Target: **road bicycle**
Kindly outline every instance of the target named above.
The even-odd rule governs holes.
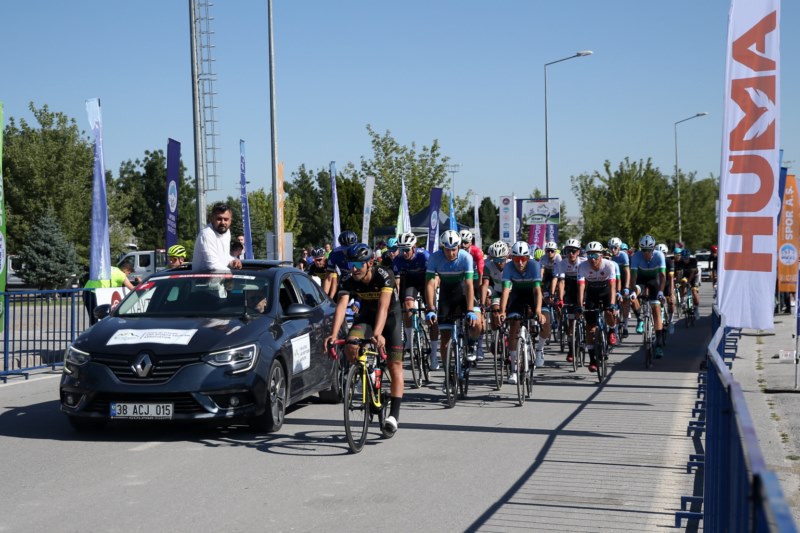
[[[533,388],[535,368],[535,340],[539,332],[539,326],[538,321],[534,318],[524,317],[517,313],[512,313],[507,316],[507,320],[516,320],[520,322],[519,332],[516,340],[517,356],[516,362],[517,382],[517,398],[519,406],[524,405],[525,399],[531,397]]]
[[[507,370],[506,363],[508,355],[507,353],[508,337],[508,329],[506,323],[501,323],[499,328],[492,331],[490,336],[491,342],[491,352],[493,355],[493,362],[495,385],[496,390],[501,390],[505,377],[505,373]],[[492,313],[500,313],[496,310],[491,310]]]
[[[424,308],[418,299],[417,308],[403,311],[410,314],[412,335],[411,340],[410,364],[413,381],[415,388],[419,388],[423,383],[428,384],[430,381],[430,359],[431,347],[428,333],[425,326],[424,313]]]
[[[350,344],[359,346],[357,359],[349,366],[344,393],[344,421],[346,437],[351,452],[358,453],[362,450],[366,439],[368,426],[377,413],[382,438],[391,438],[395,433],[384,428],[384,422],[390,411],[391,399],[390,395],[391,379],[386,365],[387,357],[385,353],[379,353],[371,340],[352,339],[336,340],[334,344]]]
[[[685,317],[685,324],[687,328],[694,325],[695,319],[694,299],[692,292],[692,288],[685,279],[681,279],[681,284],[685,293],[682,298],[682,310]]]
[[[446,400],[448,408],[454,407],[457,397],[465,399],[468,392],[471,363],[468,359],[467,336],[467,330],[465,324],[465,320],[463,316],[454,320],[451,332],[451,338],[447,350],[445,360],[445,386]]]
[[[582,314],[576,314],[574,306],[569,306],[564,308],[566,312],[566,321],[568,324],[568,335],[570,351],[573,355],[573,371],[577,372],[578,368],[584,365],[586,353],[585,343],[586,337],[586,326],[585,319]]]
[[[641,309],[641,318],[644,324],[642,338],[642,342],[645,358],[645,368],[649,368],[652,366],[655,353],[656,343],[656,334],[653,321],[651,305],[659,301],[651,302],[645,298],[642,302]]]
[[[605,320],[603,308],[597,309],[588,309],[583,312],[595,314],[597,318],[594,338],[595,364],[597,368],[596,373],[598,378],[598,382],[601,383],[607,378],[607,363],[610,346],[608,340],[608,328]],[[612,311],[612,308],[607,309]]]

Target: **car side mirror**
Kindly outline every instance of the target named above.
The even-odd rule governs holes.
[[[294,303],[289,305],[284,314],[287,319],[296,319],[309,317],[313,313],[313,308],[305,304],[298,303]]]
[[[111,311],[111,304],[103,304],[95,307],[93,314],[97,320],[101,320],[109,315]]]

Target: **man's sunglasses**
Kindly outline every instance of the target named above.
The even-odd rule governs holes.
[[[351,270],[354,269],[360,269],[368,262],[364,261],[356,261],[352,262],[349,262],[348,265]]]
[[[599,254],[595,253],[592,253],[587,255],[587,257],[590,259],[597,259],[601,256]]]
[[[525,256],[513,256],[512,259],[515,262],[524,262],[529,260],[529,257]]]
[[[553,253],[554,255],[555,251],[556,250],[554,250],[549,249],[544,251],[547,253]]]
[[[565,249],[565,253],[570,254],[574,254],[578,253],[578,249]]]

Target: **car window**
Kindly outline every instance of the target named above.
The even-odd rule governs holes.
[[[150,256],[148,255],[140,255],[138,256],[139,262],[139,267],[145,268],[149,266],[150,264]]]
[[[304,303],[312,307],[316,307],[322,303],[323,297],[318,285],[307,276],[299,275],[295,274],[292,278],[300,292]]]
[[[710,254],[697,254],[695,258],[699,261],[708,261],[710,258]]]
[[[294,303],[300,303],[298,299],[297,294],[293,286],[289,277],[287,276],[282,281],[280,286],[279,301],[281,309],[284,314],[287,312],[289,306]]]

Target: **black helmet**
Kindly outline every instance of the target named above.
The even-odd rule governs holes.
[[[358,242],[358,238],[355,232],[351,231],[343,231],[338,237],[338,241],[341,246],[352,246]]]
[[[314,248],[312,252],[312,257],[316,258],[325,257],[326,251],[322,248]]]
[[[373,253],[371,248],[366,244],[362,243],[358,243],[349,247],[347,251],[347,257],[348,261],[370,261],[373,257]]]

